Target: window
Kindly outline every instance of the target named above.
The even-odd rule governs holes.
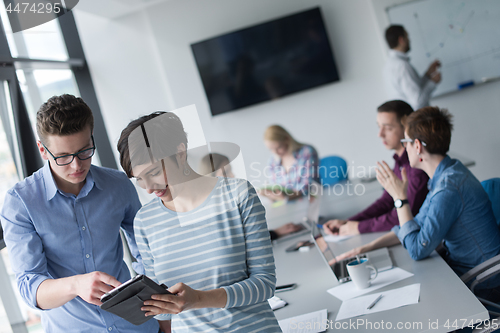
[[[73,73],[71,69],[34,69],[26,68],[24,69],[17,69],[16,72],[26,105],[31,122],[35,125],[36,113],[41,104],[42,104],[51,97],[55,95],[60,95],[64,93],[71,94],[76,96],[80,95]]]
[[[14,113],[11,96],[12,85],[8,82],[8,77],[5,73],[0,72],[0,140],[3,144],[0,145],[0,208],[1,210],[6,192],[19,181],[20,175],[16,166],[20,164],[19,146],[15,136],[9,136],[6,134],[14,132]],[[17,323],[21,320],[26,321],[23,316],[23,312],[27,319],[28,313],[36,320],[37,314],[32,311],[28,312],[27,310],[21,311],[18,305],[20,296],[15,293],[15,284],[14,275],[10,270],[10,265],[6,249],[5,248],[0,251],[0,281],[2,281],[2,285],[11,285],[9,289],[3,287],[0,296],[4,304],[0,304],[0,332],[12,332],[9,322]],[[4,299],[10,303],[5,302]]]
[[[53,20],[41,25],[13,34],[10,25],[6,10],[4,6],[0,6],[0,15],[4,29],[7,33],[7,39],[12,57],[19,58],[40,59],[65,61],[69,58],[62,34],[61,28],[57,20]]]
[[[117,169],[116,161],[106,132],[94,89],[72,12],[70,11],[56,19],[36,27],[13,33],[5,5],[10,1],[0,2],[0,55],[2,66],[0,66],[0,147],[0,210],[3,203],[4,197],[8,189],[21,179],[30,175],[43,165],[36,144],[36,110],[51,96],[67,93],[82,97],[93,111],[95,124],[94,135],[97,150],[92,163]],[[43,332],[37,312],[28,307],[21,299],[14,282],[14,275],[10,270],[9,257],[0,237],[0,282],[4,283],[0,289],[0,332]]]

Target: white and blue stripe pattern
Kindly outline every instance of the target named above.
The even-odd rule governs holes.
[[[158,319],[172,319],[172,330],[176,332],[281,332],[276,319],[266,300],[274,295],[275,281],[275,265],[264,209],[253,187],[246,180],[219,178],[217,184],[203,204],[191,211],[183,213],[174,212],[168,209],[156,198],[142,208],[136,216],[135,227],[136,240],[143,260],[146,274],[156,281],[170,286],[182,282],[197,290],[209,290],[223,287],[227,294],[227,303],[224,309],[213,308],[197,309],[183,312],[177,315],[165,315]]]

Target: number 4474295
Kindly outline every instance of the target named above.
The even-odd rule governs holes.
[[[53,3],[48,2],[46,3],[18,3],[13,7],[11,2],[6,8],[6,10],[9,14],[13,12],[18,13],[31,13],[36,14],[49,13],[53,13],[57,14],[61,11],[61,7],[62,7],[60,3]]]
[[[448,329],[462,329],[466,327],[474,328],[489,329],[489,328],[496,329],[500,327],[500,324],[497,317],[495,319],[483,321],[479,320],[474,321],[473,319],[471,320],[463,319],[451,321],[452,320],[447,320],[443,326]]]

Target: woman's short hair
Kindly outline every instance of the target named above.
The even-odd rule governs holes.
[[[36,128],[39,139],[45,144],[48,135],[60,135],[62,136],[74,134],[80,132],[88,126],[92,133],[94,125],[94,118],[91,110],[85,102],[81,98],[66,94],[58,96],[54,96],[41,106],[37,113]]]
[[[229,164],[229,158],[224,155],[216,153],[209,153],[202,158],[200,162],[199,169],[199,173],[203,175],[207,175]]]
[[[279,125],[270,125],[264,133],[264,140],[277,142],[282,143],[286,142],[290,145],[289,150],[293,151],[297,150],[304,145],[294,139],[288,131]]]
[[[117,146],[120,156],[120,163],[123,169],[129,178],[133,177],[133,166],[155,162],[168,157],[175,158],[179,145],[183,143],[187,150],[187,137],[182,123],[178,116],[171,112],[158,111],[149,115],[143,116],[130,122],[127,126],[121,133]]]
[[[403,120],[403,125],[408,136],[413,140],[418,139],[426,144],[425,149],[431,154],[445,155],[448,152],[451,140],[451,131],[453,130],[452,119],[452,115],[445,109],[441,109],[437,107],[424,107],[414,112]]]

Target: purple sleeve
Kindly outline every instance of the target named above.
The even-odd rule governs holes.
[[[374,220],[391,212],[394,206],[392,197],[385,191],[384,191],[381,197],[376,201],[368,207],[361,212],[349,218],[349,220],[363,222],[358,226],[360,233],[371,232],[373,230],[363,231],[372,224]],[[361,224],[364,224],[363,228]],[[397,222],[397,215],[396,220]]]
[[[385,190],[383,196],[369,207],[362,212],[349,219],[351,220],[360,222],[358,228],[360,233],[387,231],[392,229],[395,225],[399,225],[399,222],[397,212],[393,207],[393,199]],[[414,217],[417,214],[428,192],[427,186],[428,178],[426,174],[421,170],[407,167],[408,178],[409,182],[408,187],[408,200]],[[386,211],[380,215],[375,215],[369,216],[368,213],[374,214],[377,210],[380,211],[384,207],[389,207]],[[389,198],[384,201],[385,206],[381,207],[383,202],[379,203],[386,196]],[[365,217],[364,219],[362,214],[366,212]]]

